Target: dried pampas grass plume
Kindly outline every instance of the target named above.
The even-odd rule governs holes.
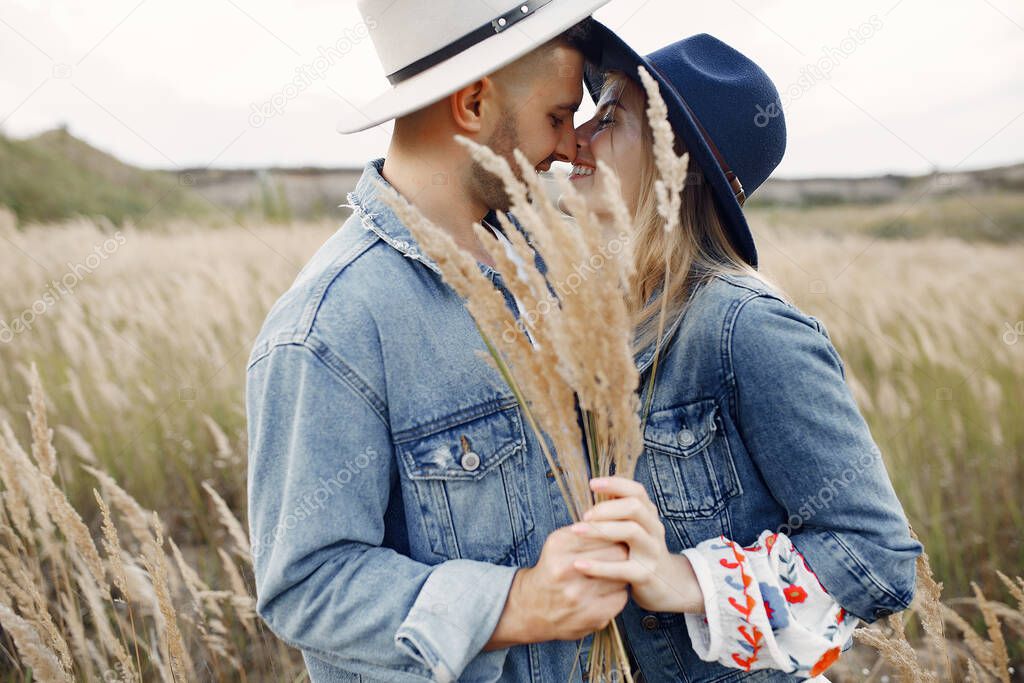
[[[19,616],[7,605],[0,601],[0,620],[5,630],[11,634],[23,660],[32,670],[32,678],[47,682],[65,682],[70,683],[74,680],[63,668],[56,654],[44,644],[39,634],[28,621]]]
[[[661,95],[658,83],[642,65],[638,70],[639,76],[647,94],[648,107],[647,115],[654,139],[654,154],[660,177],[655,183],[655,188],[659,213],[665,221],[664,231],[670,232],[680,227],[681,191],[685,184],[688,164],[688,154],[678,158],[674,152],[675,136],[668,119],[668,109]]]
[[[188,680],[187,673],[194,670],[179,627],[177,613],[172,600],[172,593],[169,582],[169,567],[163,547],[164,540],[162,526],[158,516],[153,512],[151,523],[155,533],[144,546],[142,556],[143,563],[152,580],[156,599],[158,612],[162,618],[158,620],[161,643],[175,680],[183,681]]]
[[[248,535],[225,501],[213,487],[209,481],[203,481],[202,486],[209,496],[217,510],[219,519],[233,541],[235,546],[235,553],[248,564],[252,565],[252,558]]]
[[[46,405],[46,400],[37,366],[33,361],[30,371],[30,410],[28,414],[32,429],[33,436],[32,451],[39,468],[45,476],[52,478],[56,471],[56,454],[52,444],[53,430],[48,427]]]

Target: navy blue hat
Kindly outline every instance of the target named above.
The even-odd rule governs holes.
[[[707,34],[700,34],[681,40],[643,57],[637,53],[611,30],[595,20],[594,29],[602,47],[602,61],[588,65],[585,74],[587,87],[597,102],[606,72],[617,69],[639,83],[638,67],[643,66],[657,81],[668,109],[670,123],[690,154],[690,161],[699,167],[709,183],[731,241],[747,263],[756,268],[758,259],[752,236],[742,209],[743,202],[763,183],[782,160],[786,144],[786,128],[778,91],[766,73],[751,60],[730,46]]]

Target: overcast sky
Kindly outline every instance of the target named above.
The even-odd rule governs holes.
[[[72,133],[130,163],[148,167],[357,166],[386,150],[390,125],[348,137],[335,132],[336,118],[352,101],[387,85],[353,0],[103,0],[0,0],[0,128],[6,135],[28,136],[66,122]],[[1024,161],[1024,6],[1017,0],[865,0],[855,3],[827,3],[798,0],[728,0],[698,3],[681,0],[613,0],[596,15],[644,53],[688,35],[708,31],[761,63],[783,94],[789,132],[789,147],[778,176],[865,175],[888,172],[921,173],[934,168],[976,168]],[[350,41],[352,50],[325,68],[309,88],[284,99],[280,115],[253,117],[253,108],[282,95],[298,69],[317,69],[318,50]],[[831,68],[827,76],[808,67]]]

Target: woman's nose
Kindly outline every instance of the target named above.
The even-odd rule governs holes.
[[[576,136],[576,154],[577,158],[585,155],[589,155],[589,149],[590,137],[583,131],[578,129]]]
[[[582,148],[582,145],[589,145],[590,140],[593,127],[592,125],[592,121],[588,121],[575,129],[578,148]]]

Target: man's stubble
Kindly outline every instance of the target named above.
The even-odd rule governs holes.
[[[474,159],[468,171],[467,185],[473,194],[477,197],[490,209],[505,211],[510,207],[511,201],[502,181],[495,175],[484,168],[482,164]],[[485,144],[493,151],[507,161],[517,178],[521,176],[519,165],[515,160],[513,152],[519,145],[518,127],[514,115],[504,114],[499,122],[494,132]]]

